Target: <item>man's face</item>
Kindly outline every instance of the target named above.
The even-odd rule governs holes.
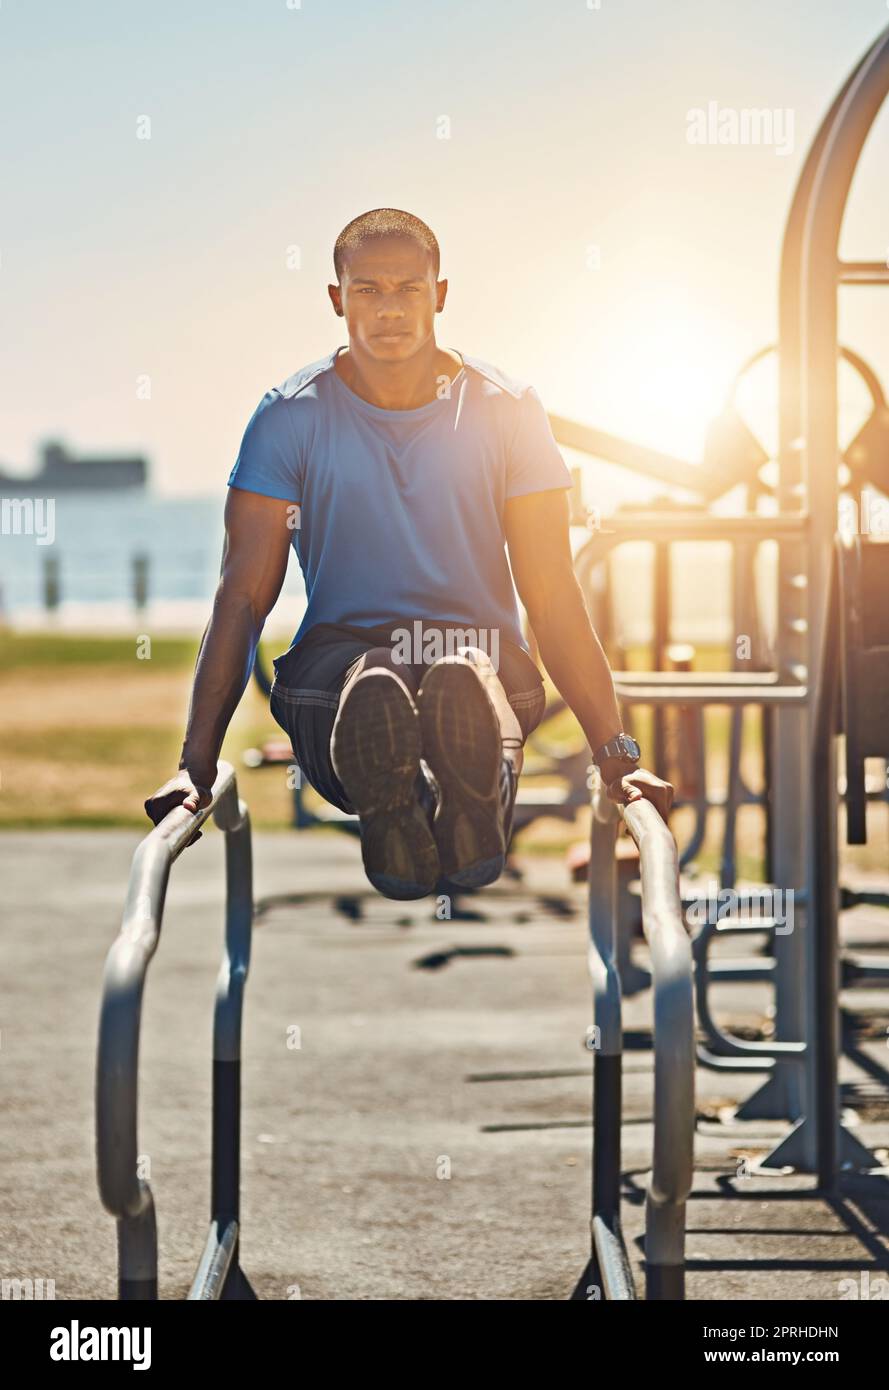
[[[343,269],[340,286],[329,286],[329,293],[335,308],[343,312],[351,341],[377,360],[394,362],[409,359],[434,335],[434,314],[443,308],[447,287],[446,279],[436,283],[431,254],[410,238],[398,236],[373,237],[350,254]]]

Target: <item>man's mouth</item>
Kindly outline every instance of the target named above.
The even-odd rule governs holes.
[[[399,330],[398,331],[386,332],[376,334],[375,337],[385,339],[392,339],[404,336],[407,336],[407,331]]]

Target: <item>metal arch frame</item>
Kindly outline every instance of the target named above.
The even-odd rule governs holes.
[[[238,797],[234,769],[220,761],[211,803],[194,814],[178,806],[141,841],[134,854],[120,932],[107,954],[103,981],[96,1077],[96,1144],[98,1187],[102,1203],[117,1221],[119,1299],[124,1300],[156,1300],[158,1296],[156,1215],[150,1185],[138,1173],[138,1063],[142,1001],[149,966],[159,943],[166,892],[173,863],[210,816],[225,834],[227,892],[224,955],[217,982],[214,1018],[211,1218],[205,1248],[188,1299],[256,1298],[239,1264],[240,1122],[240,1047],[244,992],[249,965],[253,914],[251,833],[247,807]]]
[[[819,846],[816,795],[804,795],[806,785],[827,787],[835,822],[836,752],[832,737],[826,750],[818,748],[818,711],[826,708],[824,662],[828,601],[838,509],[837,294],[840,283],[888,283],[889,272],[883,264],[843,266],[839,259],[839,239],[849,191],[865,140],[889,90],[889,27],[880,34],[850,74],[821,125],[800,177],[786,228],[782,256],[779,304],[780,419],[779,424],[780,503],[782,510],[798,504],[800,482],[804,482],[809,525],[804,545],[783,548],[779,562],[778,664],[785,674],[799,669],[801,637],[805,639],[806,675],[812,692],[808,720],[797,720],[778,710],[774,728],[773,762],[775,782],[773,862],[776,882],[798,884],[805,874],[807,927],[777,942],[776,1037],[804,1037],[811,1042],[800,1070],[777,1066],[774,1075],[744,1109],[745,1115],[790,1115],[797,1123],[764,1163],[769,1166],[787,1163],[818,1174],[823,1185],[833,1186],[839,1161],[876,1166],[873,1156],[840,1125],[837,1087],[822,1092],[825,1076],[817,1061],[825,1031],[836,1036],[837,986],[834,979],[827,1001],[812,938],[821,911],[836,915],[836,904],[819,903]],[[805,625],[799,623],[804,595]],[[795,582],[804,573],[805,587]]]

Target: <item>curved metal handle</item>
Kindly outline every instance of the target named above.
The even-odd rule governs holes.
[[[147,971],[159,940],[167,884],[173,862],[211,815],[227,835],[242,828],[249,837],[246,809],[238,800],[234,768],[220,761],[211,803],[194,814],[177,806],[141,841],[134,853],[120,931],[109,950],[105,964],[100,1015],[96,1079],[96,1141],[98,1184],[102,1203],[111,1214],[143,1224],[145,1242],[136,1263],[141,1269],[151,1263],[149,1246],[153,1240],[153,1209],[149,1184],[138,1175],[137,1105],[138,1093],[138,1059],[142,998]]]

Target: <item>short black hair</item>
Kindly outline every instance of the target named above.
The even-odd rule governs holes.
[[[341,232],[336,240],[333,255],[335,274],[340,284],[347,255],[371,238],[397,235],[411,238],[431,254],[436,281],[440,270],[440,251],[439,244],[434,234],[426,224],[410,213],[395,208],[379,208],[364,213],[352,220]]]

